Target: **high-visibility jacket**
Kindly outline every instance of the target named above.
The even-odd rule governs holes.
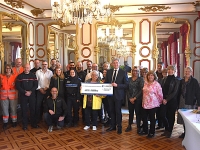
[[[20,67],[18,71],[16,67],[14,67],[12,68],[13,72],[13,73],[16,77],[24,71],[23,67]]]
[[[12,74],[9,78],[5,75],[2,75],[0,76],[1,80],[0,95],[0,99],[2,100],[11,99],[9,100],[14,100],[18,97],[15,96],[17,95],[15,87],[15,83],[16,75]]]

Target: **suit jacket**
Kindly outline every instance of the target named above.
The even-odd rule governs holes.
[[[127,89],[128,79],[127,75],[125,71],[121,69],[119,69],[115,82],[117,85],[117,87],[114,87],[113,90],[113,95],[115,99],[119,100],[123,100],[124,99],[125,91],[126,87]],[[107,73],[105,83],[110,83],[112,82],[112,78],[114,69],[111,69],[107,71]]]

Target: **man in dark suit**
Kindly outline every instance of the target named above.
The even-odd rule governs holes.
[[[107,71],[107,73],[105,83],[111,83],[113,87],[113,94],[112,96],[108,96],[108,98],[111,114],[111,126],[105,131],[109,131],[116,130],[116,124],[118,129],[117,132],[119,134],[123,133],[122,132],[122,117],[121,108],[125,93],[125,90],[127,87],[128,78],[127,75],[124,70],[120,69],[119,68],[119,59],[115,58],[117,59],[113,59],[113,62],[112,62],[114,69],[111,69]]]

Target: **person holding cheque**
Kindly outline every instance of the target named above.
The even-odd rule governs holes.
[[[162,104],[163,96],[162,89],[160,85],[156,80],[157,80],[157,76],[155,72],[151,71],[150,70],[147,74],[147,82],[144,83],[143,92],[143,98],[142,102],[143,112],[143,133],[147,133],[148,133],[148,136],[147,134],[147,138],[151,138],[154,137],[155,133],[155,114],[158,107],[160,107],[161,102]],[[150,128],[149,133],[148,132],[148,123],[147,119],[149,115],[150,123]]]
[[[90,128],[90,116],[92,113],[92,126],[93,126],[92,130],[97,130],[97,124],[98,110],[102,109],[101,108],[102,100],[103,97],[104,99],[104,96],[102,96],[94,94],[88,94],[86,95],[85,93],[83,100],[83,109],[85,109],[85,127],[82,129],[87,130]],[[91,75],[91,79],[90,79],[84,82],[87,82],[85,83],[97,84],[101,83],[100,79],[98,78],[99,73],[98,72],[94,70],[95,71],[92,71]]]

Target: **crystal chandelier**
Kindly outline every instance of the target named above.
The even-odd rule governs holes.
[[[114,26],[114,27],[111,25],[107,25],[106,29],[104,31],[102,28],[98,28],[97,33],[98,42],[102,44],[106,44],[108,45],[110,49],[119,50],[126,50],[127,45],[127,41],[124,39],[123,38],[123,29],[119,26]]]
[[[52,19],[55,20],[62,20],[63,24],[64,23],[78,24],[81,29],[82,25],[82,24],[87,23],[85,24],[89,23],[92,24],[93,17],[94,18],[98,20],[104,20],[104,18],[110,16],[111,13],[110,8],[109,0],[95,0],[91,2],[89,1],[91,0],[51,0],[52,12]]]

